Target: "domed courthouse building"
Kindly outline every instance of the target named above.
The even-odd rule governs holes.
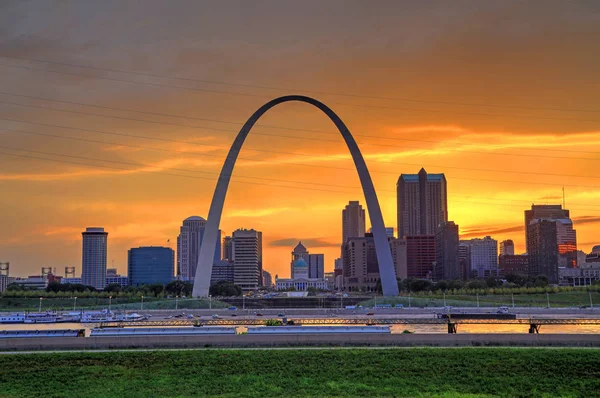
[[[320,276],[319,265],[314,265],[315,262],[321,262],[320,269],[322,269],[323,255],[312,255],[315,256],[321,256],[320,258],[310,257],[311,263],[312,261],[314,266],[310,267],[306,260],[309,256],[308,252],[301,242],[296,247],[292,253],[291,272],[291,278],[287,279],[276,278],[276,290],[285,290],[306,291],[311,288],[322,290],[330,290],[329,281],[323,277],[312,277],[311,273],[316,276]],[[311,272],[311,267],[314,271]]]

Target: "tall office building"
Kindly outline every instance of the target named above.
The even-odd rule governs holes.
[[[416,235],[414,236],[405,236],[406,241],[407,265],[407,278],[431,279],[433,276],[433,267],[436,260],[436,243],[434,235]]]
[[[500,255],[513,255],[515,254],[514,247],[514,242],[511,240],[505,240],[501,242],[500,243]]]
[[[464,280],[469,279],[471,276],[470,268],[471,270],[470,261],[470,245],[468,240],[459,240],[459,246],[458,250],[459,254],[459,264],[461,279]]]
[[[173,280],[174,276],[174,252],[171,248],[165,247],[140,247],[138,248],[133,248],[128,251],[128,270],[129,286],[137,286],[147,284],[167,284]]]
[[[394,235],[394,228],[392,227],[385,227],[386,235],[388,238],[392,237],[393,239]],[[368,232],[370,233],[374,232],[372,230],[372,228],[369,228]]]
[[[397,217],[398,237],[420,235],[435,235],[438,225],[443,222],[448,221],[447,198],[447,184],[444,174],[428,174],[423,167],[418,174],[402,174],[399,178],[397,184]]]
[[[107,237],[108,233],[104,231],[104,228],[91,227],[82,232],[83,243],[82,254],[82,284],[92,286],[97,289],[104,289],[106,282],[107,254]]]
[[[487,235],[485,238],[481,239],[477,238],[466,241],[469,245],[470,259],[470,277],[475,278],[481,278],[494,277],[498,276],[498,242]]]
[[[561,205],[536,205],[532,204],[530,210],[525,210],[524,214],[525,222],[525,228],[526,248],[529,253],[529,231],[528,226],[532,220],[537,219],[566,219],[570,218],[569,210],[563,209]]]
[[[262,284],[262,233],[254,230],[238,229],[232,233],[233,243],[234,279],[234,283],[239,286],[245,291],[258,289]]]
[[[231,260],[233,259],[232,246],[232,237],[230,236],[225,236],[223,239],[223,250],[222,259],[225,260]]]
[[[342,245],[343,253],[343,287],[350,291],[360,291],[373,292],[377,290],[377,283],[380,279],[379,268],[375,248],[374,239],[372,233],[368,233],[363,237],[351,237]],[[397,275],[401,268],[405,267],[406,253],[398,249],[397,239],[393,238],[388,238],[388,240]]]
[[[572,220],[565,218],[557,219],[545,218],[532,219],[528,225],[527,231],[529,256],[529,274],[532,276],[545,275],[550,283],[558,283],[559,278],[558,273],[558,268],[573,268],[577,266],[577,255],[576,232],[573,228]]]
[[[359,201],[349,201],[349,203],[342,212],[342,226],[343,228],[342,243],[346,242],[348,238],[359,237],[364,237],[366,226],[365,211],[359,203]]]
[[[211,274],[211,280],[210,284],[212,285],[218,282],[223,281],[234,283],[234,265],[232,260],[223,259],[215,263],[213,266]]]
[[[459,228],[453,221],[449,221],[440,224],[437,230],[435,239],[436,255],[436,262],[433,273],[434,280],[453,280],[462,279],[459,261]]]
[[[198,216],[191,216],[184,220],[183,224],[180,228],[180,233],[177,239],[177,275],[181,280],[192,281],[195,276],[200,248],[206,224],[206,220]],[[220,229],[217,236],[217,242],[215,249],[213,264],[220,260],[221,254]]]
[[[324,254],[308,254],[308,262],[309,268],[308,273],[308,277],[312,279],[322,279],[325,277],[324,266]]]
[[[265,270],[263,270],[263,284],[265,288],[269,289],[273,288],[273,281],[271,273]]]

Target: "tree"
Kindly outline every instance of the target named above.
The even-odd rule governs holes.
[[[431,288],[432,284],[433,283],[429,280],[425,279],[415,279],[410,282],[410,291],[414,292],[418,292],[428,290]]]
[[[166,285],[164,290],[167,294],[174,295],[182,296],[183,295],[187,295],[185,296],[191,295],[193,288],[193,283],[186,282],[179,280],[174,281],[170,282]]]
[[[449,284],[448,282],[444,280],[441,280],[437,282],[435,286],[436,290],[441,290],[445,292],[449,288]]]
[[[121,285],[117,283],[112,283],[108,285],[104,288],[105,293],[106,292],[113,293],[119,293],[122,289]]]
[[[228,281],[220,281],[210,286],[209,293],[213,296],[242,296],[242,290],[239,286],[232,283]]]

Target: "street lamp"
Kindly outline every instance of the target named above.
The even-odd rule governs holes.
[[[177,294],[176,297],[176,302],[175,309],[178,310],[178,300],[179,296]]]
[[[72,298],[74,299],[73,310],[75,313],[76,309],[76,303],[77,297],[75,296]]]
[[[43,297],[40,297],[39,300],[39,305],[38,312],[41,312],[41,309]]]
[[[144,297],[142,294],[141,299],[141,311],[143,311],[143,301],[144,303],[143,299],[144,301]]]
[[[209,295],[209,310],[212,310],[212,297],[213,296]]]
[[[109,296],[109,313],[111,312],[112,296]]]

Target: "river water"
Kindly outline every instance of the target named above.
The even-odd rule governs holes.
[[[486,325],[482,324],[464,325],[458,324],[457,333],[513,333],[520,334],[529,332],[529,325],[525,324],[498,324]],[[0,324],[0,330],[44,330],[67,329],[86,329],[88,332],[99,324],[87,323],[50,323],[48,324]],[[538,332],[546,334],[600,334],[600,325],[543,325]],[[392,333],[401,333],[407,330],[414,333],[447,333],[447,326],[443,324],[439,325],[396,324],[391,326]]]

